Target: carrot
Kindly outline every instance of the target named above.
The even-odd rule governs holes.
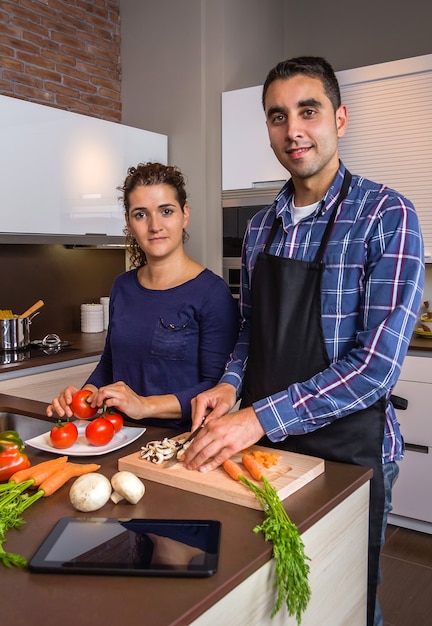
[[[269,468],[275,465],[277,465],[281,457],[281,454],[271,452],[267,452],[263,450],[259,449],[258,450],[248,451],[246,453],[254,457],[257,462],[258,462],[266,468]]]
[[[239,477],[243,474],[243,471],[241,467],[236,463],[230,459],[224,461],[222,465],[224,470],[228,473],[229,476],[235,480],[239,481]]]
[[[44,462],[39,463],[30,467],[16,472],[9,478],[9,482],[13,482],[17,484],[29,480],[33,481],[31,487],[35,487],[39,485],[48,478],[49,475],[56,471],[68,461],[68,456],[63,456],[61,457],[57,457]]]
[[[53,473],[40,485],[39,490],[43,492],[43,497],[48,497],[54,493],[73,477],[77,477],[91,472],[95,472],[100,469],[101,466],[97,464],[77,464],[68,462]]]
[[[263,475],[263,468],[261,464],[257,462],[251,454],[244,454],[242,457],[242,462],[245,467],[252,477],[256,480],[260,481]]]

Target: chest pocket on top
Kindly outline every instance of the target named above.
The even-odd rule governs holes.
[[[187,342],[187,338],[189,334],[189,320],[183,323],[173,322],[160,318],[157,326],[153,335],[150,353],[155,357],[171,360],[183,360],[185,357]]]

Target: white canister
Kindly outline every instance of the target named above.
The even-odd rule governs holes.
[[[96,333],[103,332],[104,328],[103,304],[95,304],[81,304],[81,332],[86,333]]]
[[[108,297],[101,297],[100,300],[101,305],[102,304],[103,308],[104,328],[104,330],[107,330],[109,322],[109,304],[110,298]]]

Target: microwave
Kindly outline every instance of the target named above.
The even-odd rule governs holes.
[[[224,191],[222,195],[223,227],[223,277],[235,298],[239,296],[240,288],[241,254],[243,238],[249,221],[254,214],[273,203],[275,197],[285,181],[274,181],[279,183],[277,187],[244,189]]]
[[[240,257],[223,257],[223,278],[229,287],[231,293],[235,298],[239,298],[240,290],[241,259]]]

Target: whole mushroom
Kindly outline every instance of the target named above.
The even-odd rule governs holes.
[[[112,489],[110,481],[103,475],[95,472],[91,472],[76,479],[72,485],[69,494],[70,500],[75,509],[82,512],[88,512],[95,511],[103,507],[109,500],[111,495]]]
[[[118,472],[112,476],[111,483],[113,491],[110,497],[112,501],[116,504],[125,498],[129,503],[134,504],[138,503],[145,493],[145,487],[141,480],[136,475],[128,471],[124,470]]]

